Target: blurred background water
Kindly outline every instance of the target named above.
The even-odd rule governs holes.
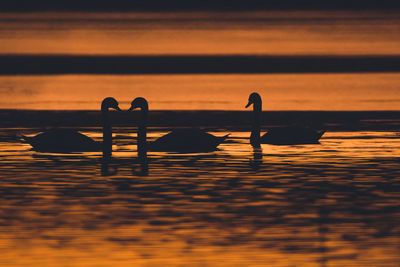
[[[397,10],[389,11],[308,11],[287,10],[283,11],[233,12],[93,12],[80,13],[76,12],[39,12],[1,13],[0,40],[0,53],[5,54],[70,54],[119,55],[146,54],[158,55],[171,54],[209,55],[214,54],[237,54],[322,55],[398,55],[400,51],[398,34],[400,23]]]
[[[128,109],[132,100],[140,95],[149,101],[150,109],[157,110],[244,110],[249,94],[255,91],[260,93],[264,101],[263,110],[329,110],[333,111],[344,110],[356,111],[365,110],[399,110],[400,104],[400,73],[366,73],[354,74],[236,74],[172,75],[88,75],[0,76],[0,107],[10,109],[86,110],[84,109],[99,110],[102,99],[108,96],[114,96],[121,104],[121,109]]]
[[[0,55],[36,55],[147,56],[229,55],[274,56],[400,56],[400,20],[397,11],[260,11],[256,12],[102,12],[91,13],[67,12],[30,12],[0,13]],[[208,74],[196,75],[186,74],[166,75],[160,74],[138,75],[24,75],[0,75],[0,108],[25,109],[98,109],[98,104],[104,97],[113,96],[122,102],[130,102],[134,97],[143,96],[150,101],[151,109],[176,110],[194,109],[241,110],[250,92],[257,91],[265,98],[265,110],[399,110],[400,78],[398,71],[381,73],[334,73],[314,74],[310,73],[274,74]],[[72,63],[66,67],[73,70],[78,63]],[[276,62],[276,67],[286,63]],[[387,67],[392,63],[381,63]],[[52,67],[57,68],[56,61]]]

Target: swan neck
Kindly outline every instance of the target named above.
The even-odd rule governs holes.
[[[147,145],[146,147],[147,141],[147,124],[148,106],[143,104],[140,108],[140,119],[138,129],[138,136],[137,147],[138,155],[139,159],[144,160],[147,156]]]
[[[101,108],[103,120],[103,156],[111,156],[112,150],[112,131],[111,124],[109,118],[109,112],[108,107],[107,107],[104,105],[102,105],[102,110]]]
[[[261,99],[253,104],[253,114],[252,129],[250,138],[250,142],[253,147],[260,147],[260,126],[261,120],[262,104]]]
[[[101,105],[101,110],[103,114],[106,112],[108,112],[109,108],[109,106],[106,102],[104,99]]]

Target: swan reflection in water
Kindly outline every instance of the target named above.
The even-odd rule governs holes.
[[[149,173],[149,168],[148,163],[147,152],[146,154],[142,154],[138,157],[136,161],[133,162],[132,171],[132,175],[137,176],[147,176]]]
[[[101,162],[101,172],[102,176],[113,176],[118,174],[118,169],[126,169],[129,165],[131,168],[131,172],[133,176],[148,176],[150,168],[157,170],[163,169],[173,171],[186,170],[186,172],[193,176],[201,175],[203,173],[211,173],[215,171],[219,171],[222,168],[229,168],[233,171],[238,172],[256,172],[261,170],[263,161],[263,154],[261,148],[253,148],[252,152],[238,155],[232,155],[221,150],[213,153],[182,153],[160,152],[155,152],[151,157],[146,153],[140,153],[137,150],[137,157],[133,159],[124,157],[102,157]],[[230,161],[233,160],[236,162],[242,162],[243,164],[228,166]],[[158,174],[154,173],[153,176]]]
[[[252,160],[251,158],[249,163],[252,170],[256,171],[260,169],[262,165],[263,158],[262,149],[261,147],[254,147],[253,150],[253,156]]]
[[[6,160],[0,161],[2,174],[1,199],[4,209],[2,228],[5,240],[21,240],[21,234],[41,250],[52,249],[61,255],[73,250],[81,251],[82,245],[89,240],[88,248],[94,251],[100,247],[116,248],[132,258],[132,251],[143,251],[142,259],[165,260],[165,251],[171,251],[172,257],[201,260],[204,254],[194,254],[190,251],[215,251],[211,258],[229,260],[232,255],[243,255],[241,263],[256,255],[258,263],[270,262],[271,255],[277,255],[273,260],[297,264],[300,259],[303,266],[360,265],[372,260],[371,266],[379,266],[398,261],[397,253],[399,206],[398,188],[400,173],[398,166],[399,140],[390,138],[363,139],[327,138],[324,151],[318,146],[301,146],[291,147],[263,145],[263,150],[252,150],[248,142],[248,132],[234,132],[231,140],[239,140],[221,146],[221,150],[216,152],[191,154],[149,153],[149,176],[132,176],[131,169],[140,165],[133,161],[136,156],[136,148],[121,139],[114,139],[116,147],[108,166],[110,175],[118,168],[118,174],[113,177],[100,177],[99,152],[62,155],[31,153],[18,143],[2,147]],[[10,266],[17,247],[2,248],[9,256]],[[341,133],[341,136],[360,136],[360,133]],[[393,150],[379,148],[376,143],[389,147],[394,146]],[[89,254],[87,260],[96,259],[97,254]],[[25,253],[27,247],[21,247],[19,253]],[[184,245],[174,251],[178,242]],[[262,167],[262,156],[267,167]],[[367,152],[360,156],[361,148]],[[153,137],[163,135],[158,131]],[[374,254],[378,249],[383,254]]]
[[[103,154],[101,161],[101,175],[104,176],[111,176],[116,175],[118,170],[117,166],[113,166],[111,170],[110,169],[110,164],[112,160],[112,156],[108,154]]]

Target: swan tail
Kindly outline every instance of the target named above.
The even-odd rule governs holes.
[[[317,140],[319,140],[323,135],[326,131],[327,130],[322,130],[318,132],[317,136]]]
[[[31,143],[32,139],[31,141],[32,138],[21,134],[17,134],[17,137],[21,142],[26,143]]]
[[[224,140],[229,136],[230,136],[230,133],[227,134],[221,138],[225,139]]]
[[[32,150],[37,150],[37,144],[34,139],[33,137],[30,137],[20,134],[16,136],[19,138],[20,142],[30,144],[32,146]]]
[[[231,134],[229,133],[221,137],[218,137],[218,139],[220,143],[224,142],[226,138],[229,138],[227,137]]]

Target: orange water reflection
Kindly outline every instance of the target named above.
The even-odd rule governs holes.
[[[2,132],[0,147],[1,182],[0,187],[0,231],[2,235],[0,243],[1,263],[6,266],[43,265],[64,266],[67,259],[70,266],[148,265],[233,266],[238,265],[255,266],[259,265],[288,266],[298,265],[311,266],[365,266],[366,262],[372,266],[395,266],[399,259],[399,176],[400,140],[396,132],[334,132],[325,134],[320,145],[298,146],[279,146],[263,145],[262,151],[253,151],[248,144],[248,132],[233,132],[229,143],[221,145],[221,150],[207,154],[185,154],[149,153],[149,172],[147,176],[132,175],[132,170],[137,168],[134,140],[135,134],[124,133],[124,139],[116,139],[114,158],[108,165],[116,172],[109,176],[101,176],[101,153],[67,155],[34,153],[25,145],[12,140],[17,128]],[[101,136],[99,132],[86,131],[88,135],[97,139]],[[150,140],[159,136],[165,132],[150,132]],[[23,129],[26,134],[33,130]]]
[[[207,13],[191,12],[161,13],[32,13],[13,14],[0,13],[0,53],[57,54],[225,54],[324,54],[336,55],[400,54],[400,38],[398,34],[400,27],[398,12],[377,12],[309,11],[287,11],[283,12],[231,12],[225,13],[211,12]]]
[[[0,76],[0,108],[23,109],[93,109],[98,110],[102,99],[109,96],[114,96],[121,104],[121,109],[127,109],[131,101],[138,96],[143,96],[149,101],[151,109],[178,110],[243,110],[249,94],[254,91],[259,92],[263,98],[263,110],[398,110],[400,106],[400,73],[365,73],[363,74],[246,74],[224,75],[216,74],[204,75],[77,75],[33,76]]]

